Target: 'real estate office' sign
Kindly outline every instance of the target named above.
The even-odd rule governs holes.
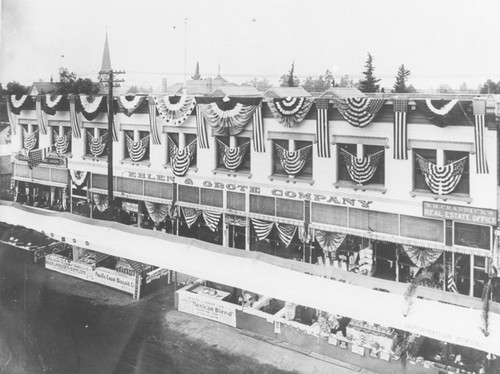
[[[497,226],[497,210],[454,205],[434,202],[423,202],[423,217],[435,218],[482,225]]]
[[[201,295],[185,291],[178,291],[178,310],[187,313],[219,322],[235,327],[236,327],[236,310],[237,306],[233,304],[215,299],[208,296]]]

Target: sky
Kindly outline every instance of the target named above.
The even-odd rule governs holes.
[[[436,88],[444,82],[457,89],[463,81],[472,89],[489,78],[500,82],[500,50],[498,43],[500,0],[412,0],[250,0],[162,0],[1,0],[0,82],[4,83],[15,80],[24,84],[40,80],[57,79],[59,67],[63,66],[83,77],[95,79],[101,64],[105,35],[108,31],[112,68],[125,71],[125,84],[161,87],[162,77],[170,84],[182,81],[184,75],[191,76],[198,60],[202,77],[215,76],[219,71],[226,79],[239,83],[263,76],[276,85],[280,76],[288,72],[292,63],[299,78],[316,77],[330,69],[337,79],[346,74],[357,80],[361,77],[368,51],[374,58],[375,76],[382,79],[382,87],[392,87],[398,67],[402,64],[412,71],[408,82],[419,89]]]

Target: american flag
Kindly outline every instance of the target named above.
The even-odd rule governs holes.
[[[46,159],[48,153],[52,150],[53,146],[43,148],[32,151],[27,152],[28,166],[31,170],[32,169],[37,166]]]
[[[394,159],[404,160],[408,159],[407,150],[408,150],[407,139],[407,116],[408,98],[395,98],[393,106],[394,114],[393,132],[394,144]]]
[[[329,103],[328,99],[316,99],[317,117],[316,123],[317,141],[317,145],[318,157],[326,158],[330,158],[329,130],[328,123],[328,107]]]
[[[485,129],[486,107],[486,102],[483,100],[473,100],[473,109],[475,120],[475,137],[476,169],[478,174],[488,174],[489,172],[485,149],[484,148],[484,133]]]
[[[265,144],[263,122],[261,110],[261,105],[258,105],[253,115],[253,148],[255,152],[265,152]]]

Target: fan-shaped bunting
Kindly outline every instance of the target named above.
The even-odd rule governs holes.
[[[108,133],[105,134],[98,137],[94,137],[90,132],[88,132],[89,140],[89,145],[90,151],[93,156],[98,157],[102,155],[106,149],[107,143],[107,139]]]
[[[126,138],[127,148],[130,158],[133,162],[137,162],[142,160],[148,149],[150,136],[148,135],[136,142],[126,133]]]
[[[195,223],[201,213],[199,210],[191,208],[183,207],[181,207],[181,209],[185,219],[185,221],[189,229]]]
[[[54,141],[55,148],[58,155],[62,155],[66,153],[69,147],[71,139],[71,133],[69,132],[64,135],[60,136],[58,134],[56,131],[53,131]]]
[[[416,154],[419,166],[420,169],[425,179],[426,183],[432,192],[438,194],[443,195],[451,193],[455,189],[459,182],[463,173],[467,159],[466,157],[443,166],[438,166],[417,154]]]
[[[23,142],[24,148],[28,151],[35,149],[38,143],[38,138],[39,130],[33,131],[35,132],[29,133],[23,129],[23,134],[24,134],[23,138]]]
[[[443,127],[455,124],[458,117],[463,114],[461,108],[460,104],[458,100],[453,100],[449,101],[445,100],[432,100],[428,99],[426,100],[416,100],[417,106],[423,113],[428,120],[436,126]]]
[[[152,202],[150,202],[146,201],[145,204],[146,208],[151,219],[156,225],[163,221],[169,216],[171,215],[171,209],[172,209],[171,205],[163,204]]]
[[[131,95],[126,95],[124,96],[118,96],[116,99],[119,108],[123,111],[126,116],[130,117],[139,107],[147,97],[148,96],[135,95],[137,96]]]
[[[247,151],[248,151],[250,145],[249,141],[243,144],[234,148],[229,147],[224,143],[218,139],[218,141],[220,154],[225,167],[232,171],[237,170],[241,164]]]
[[[276,223],[277,232],[280,239],[284,244],[286,248],[287,247],[289,246],[297,230],[297,226],[293,225],[280,223]]]
[[[93,121],[98,115],[102,111],[104,111],[106,100],[104,96],[95,96],[79,95],[79,102],[80,110],[83,116],[89,121]]]
[[[280,162],[283,168],[288,175],[296,175],[302,170],[306,163],[310,155],[312,145],[307,146],[296,151],[289,151],[281,146],[275,142],[275,147],[277,151]]]
[[[269,99],[267,102],[273,115],[278,121],[281,124],[285,127],[296,127],[301,123],[311,108],[313,103],[313,99],[302,97],[289,97],[285,98],[277,98]]]
[[[9,95],[8,98],[11,110],[13,114],[19,115],[21,111],[22,110],[26,108],[30,100],[28,95]]]
[[[350,176],[353,181],[359,184],[362,184],[367,182],[372,178],[376,171],[380,161],[384,153],[383,150],[367,156],[363,158],[358,158],[340,147],[340,152],[343,159],[345,163]]]
[[[186,90],[183,90],[182,95],[178,96],[172,96],[154,97],[156,107],[160,115],[165,121],[169,125],[177,126],[183,124],[188,118],[196,106],[196,102],[193,96],[188,96]]]
[[[345,119],[353,126],[363,128],[370,124],[376,116],[384,103],[384,99],[361,97],[354,97],[348,98],[334,100],[334,105]]]
[[[316,240],[320,245],[324,252],[335,253],[336,251],[341,245],[345,241],[346,234],[326,231],[320,230],[315,230],[315,236]]]
[[[49,115],[54,115],[57,111],[59,109],[66,103],[67,103],[67,99],[62,95],[56,95],[46,94],[44,98],[43,96],[42,103],[42,108],[45,113]]]
[[[402,245],[402,247],[410,259],[417,267],[422,268],[427,268],[435,262],[440,257],[442,253],[441,249],[419,247],[407,245]]]
[[[196,144],[197,140],[195,139],[188,145],[184,148],[182,150],[178,148],[174,141],[168,136],[168,140],[170,161],[173,173],[177,176],[183,176],[187,171],[190,165],[192,160],[196,153]]]
[[[69,170],[72,182],[78,187],[81,187],[85,182],[88,172],[86,171],[82,171],[70,169]]]

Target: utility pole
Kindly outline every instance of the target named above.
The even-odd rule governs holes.
[[[103,82],[108,86],[108,97],[107,101],[108,121],[107,151],[108,179],[108,216],[109,220],[113,220],[114,202],[114,198],[113,193],[114,189],[113,182],[113,130],[114,116],[113,93],[113,87],[120,87],[119,82],[124,82],[124,80],[115,80],[113,75],[124,74],[126,71],[115,71],[112,69],[108,70],[101,70],[99,73]],[[106,76],[107,80],[103,80]]]

